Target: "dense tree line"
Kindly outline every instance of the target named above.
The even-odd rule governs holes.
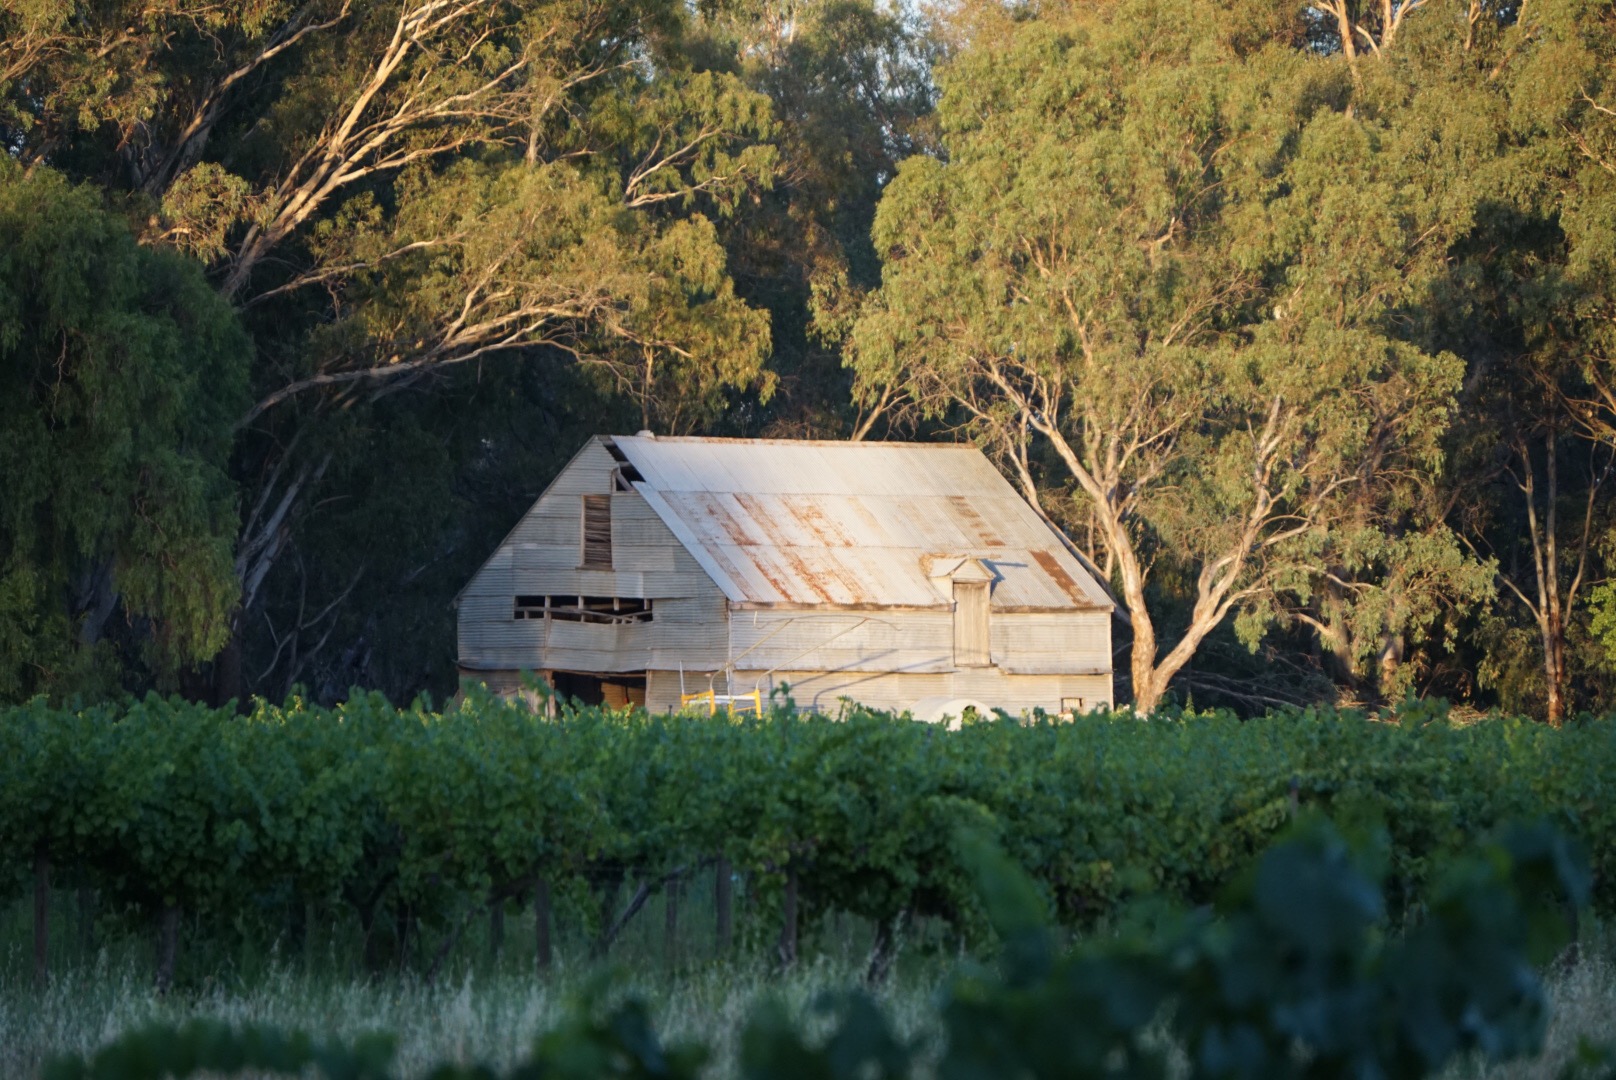
[[[1327,697],[1374,702],[1429,692],[1559,719],[1616,694],[1611,471],[1616,444],[1616,4],[1591,0],[961,2],[917,9],[861,0],[141,0],[15,1],[0,9],[0,443],[0,697],[167,687],[217,699],[305,686],[325,699],[358,682],[398,695],[453,688],[453,592],[586,434],[598,431],[976,439],[1079,545],[1119,598],[1119,690],[1146,708],[1170,694],[1249,707]]]

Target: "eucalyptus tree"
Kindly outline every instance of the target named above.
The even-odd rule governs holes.
[[[724,432],[832,436],[868,434],[876,417],[854,413],[849,397],[850,377],[840,363],[840,346],[859,298],[879,283],[879,263],[869,233],[881,191],[901,160],[926,146],[933,91],[929,73],[934,49],[930,21],[922,9],[875,0],[717,0],[696,5],[697,15],[683,45],[695,64],[734,74],[769,99],[777,123],[778,162],[772,187],[739,206],[721,233],[740,295],[770,313],[773,351],[769,367],[778,380],[778,392],[762,409],[744,401],[721,424]]]
[[[0,498],[0,701],[44,693],[59,697],[115,691],[142,670],[170,683],[179,668],[214,655],[225,639],[236,594],[230,551],[238,520],[227,469],[233,422],[246,405],[248,341],[227,304],[207,285],[199,266],[177,253],[138,246],[120,216],[106,210],[98,191],[70,185],[50,169],[24,170],[0,154],[0,472],[6,488]]]
[[[1497,199],[1506,210],[1491,232],[1492,258],[1508,276],[1496,285],[1503,352],[1493,379],[1495,405],[1489,417],[1498,436],[1499,468],[1512,496],[1519,568],[1500,579],[1529,618],[1540,652],[1542,699],[1548,721],[1558,724],[1577,703],[1574,684],[1591,666],[1576,659],[1578,637],[1586,637],[1589,600],[1597,610],[1592,633],[1610,625],[1611,591],[1599,581],[1612,534],[1609,495],[1616,452],[1616,142],[1616,5],[1578,0],[1548,0],[1520,7],[1480,48],[1479,78],[1500,101],[1494,121],[1498,139],[1508,149],[1497,171]],[[1583,704],[1596,701],[1585,685]]]
[[[715,223],[772,181],[776,162],[769,102],[733,74],[693,68],[681,48],[690,13],[674,0],[261,0],[122,2],[7,6],[0,42],[0,137],[23,163],[53,166],[112,191],[147,245],[176,247],[207,262],[215,288],[235,305],[253,338],[252,401],[240,411],[234,468],[243,507],[234,560],[241,593],[237,628],[262,627],[267,588],[302,613],[306,640],[320,641],[374,559],[320,596],[301,596],[302,575],[276,573],[315,515],[336,512],[394,529],[440,482],[377,468],[377,458],[412,456],[399,440],[433,436],[420,427],[437,406],[402,389],[448,391],[499,361],[578,366],[639,405],[642,423],[691,425],[711,417],[738,387],[768,397],[768,320],[735,294]],[[239,690],[229,661],[221,695]],[[297,649],[268,649],[272,667]]]
[[[1555,324],[1556,339],[1573,342],[1574,358],[1588,392],[1576,395],[1571,406],[1585,433],[1600,446],[1598,479],[1608,483],[1616,448],[1616,4],[1556,3],[1536,11],[1521,33],[1540,35],[1539,43],[1511,79],[1520,122],[1531,125],[1532,134],[1553,135],[1558,151],[1551,177],[1560,207],[1558,220],[1566,238],[1566,273],[1575,295]],[[1592,629],[1608,656],[1616,656],[1616,588],[1607,582],[1596,587],[1591,595],[1596,611]],[[1601,546],[1610,555],[1612,525],[1606,521]]]
[[[1003,38],[965,49],[942,73],[939,118],[946,158],[910,159],[886,192],[876,222],[877,245],[886,260],[882,287],[858,322],[850,356],[866,400],[897,391],[922,412],[957,424],[994,449],[1036,502],[1052,480],[1072,486],[1088,519],[1092,561],[1114,584],[1131,623],[1131,684],[1136,709],[1150,712],[1213,629],[1233,616],[1249,641],[1290,602],[1309,596],[1356,531],[1388,524],[1365,495],[1406,475],[1435,472],[1463,364],[1408,340],[1395,323],[1416,282],[1441,269],[1450,216],[1440,197],[1408,197],[1418,156],[1385,147],[1399,135],[1387,121],[1353,111],[1358,80],[1347,57],[1298,48],[1309,30],[1258,5],[1236,17],[1216,5],[1170,11],[1154,3],[1125,3],[1053,11],[1015,24]],[[1186,612],[1175,640],[1162,640],[1150,584],[1168,567],[1187,582]]]

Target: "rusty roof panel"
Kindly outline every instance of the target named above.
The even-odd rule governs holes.
[[[1110,601],[1049,527],[976,448],[968,446],[619,436],[613,439],[657,497],[648,501],[686,543],[698,543],[729,581],[719,583],[736,602],[830,606],[947,606],[949,594],[925,572],[929,556],[948,555],[977,558],[994,573],[993,606],[1059,609],[1110,607]]]

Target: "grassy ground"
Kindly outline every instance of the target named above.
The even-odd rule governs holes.
[[[120,933],[103,917],[100,944],[91,952],[73,949],[71,906],[56,920],[51,980],[42,993],[31,984],[28,922],[20,904],[0,912],[0,1078],[29,1077],[52,1053],[92,1050],[120,1033],[153,1021],[181,1022],[193,1016],[270,1025],[344,1038],[382,1029],[398,1036],[398,1064],[404,1076],[418,1076],[442,1060],[507,1065],[525,1054],[535,1036],[552,1027],[594,978],[584,938],[562,934],[556,967],[543,977],[534,974],[531,929],[515,910],[507,919],[504,950],[495,958],[483,923],[468,933],[441,977],[429,984],[419,971],[361,977],[351,927],[312,927],[307,946],[296,957],[224,944],[195,943],[181,967],[190,974],[166,997],[153,993],[151,945],[141,933]],[[760,1001],[774,996],[811,1026],[819,993],[858,984],[868,962],[871,928],[852,919],[824,920],[803,941],[805,961],[783,975],[769,961],[770,943],[755,936],[733,959],[715,956],[707,915],[698,902],[685,905],[675,957],[666,949],[664,912],[652,906],[612,949],[614,994],[636,993],[650,1002],[659,1029],[669,1041],[697,1040],[714,1048],[713,1080],[733,1077],[740,1026]],[[1582,1038],[1616,1042],[1616,945],[1602,932],[1578,965],[1549,975],[1553,1019],[1545,1054],[1535,1061],[1456,1069],[1444,1080],[1555,1080]],[[909,935],[894,973],[878,993],[902,1034],[936,1040],[935,996],[959,957],[921,927]]]
[[[572,1000],[590,981],[583,969],[563,969],[542,980],[530,975],[461,972],[457,978],[431,985],[412,977],[362,982],[274,967],[249,985],[218,984],[161,998],[154,994],[145,967],[107,962],[62,974],[43,995],[15,984],[0,987],[0,1077],[30,1077],[50,1053],[91,1050],[122,1032],[153,1021],[180,1022],[193,1016],[271,1025],[345,1037],[377,1030],[393,1031],[399,1038],[398,1064],[405,1076],[417,1076],[442,1059],[507,1065],[524,1056],[535,1036],[553,1026]],[[783,1000],[795,1014],[810,1019],[813,1000],[823,991],[856,983],[862,965],[822,956],[782,976],[758,961],[708,966],[676,974],[617,971],[615,993],[637,993],[650,1000],[659,1028],[670,1042],[695,1039],[714,1047],[713,1077],[733,1077],[737,1035],[745,1018],[765,996]],[[879,993],[897,1024],[908,1036],[931,1034],[934,992],[946,971],[942,962],[908,965]]]
[[[414,978],[363,983],[276,968],[250,986],[218,985],[161,999],[152,993],[146,970],[105,963],[63,974],[43,996],[11,984],[0,988],[0,1077],[28,1077],[52,1052],[90,1050],[126,1030],[156,1020],[175,1022],[200,1016],[240,1023],[259,1023],[347,1037],[375,1030],[393,1031],[399,1038],[398,1064],[405,1076],[417,1076],[441,1060],[482,1061],[505,1065],[523,1056],[534,1036],[552,1026],[587,980],[581,969],[559,971],[547,981],[515,974],[461,974],[457,980],[430,986]],[[717,1050],[711,1073],[716,1079],[735,1076],[736,1037],[745,1018],[760,1000],[773,995],[811,1023],[813,999],[823,990],[845,987],[858,978],[859,965],[824,956],[784,976],[747,962],[646,978],[621,970],[617,989],[646,996],[668,1040],[699,1039]],[[1555,1011],[1545,1054],[1539,1060],[1456,1070],[1450,1080],[1554,1080],[1575,1052],[1579,1038],[1616,1040],[1616,964],[1596,956],[1550,981]],[[933,1002],[947,965],[933,961],[909,964],[879,993],[896,1024],[909,1037],[935,1038]]]
[[[1551,973],[1548,982],[1552,1009],[1550,1025],[1543,1054],[1535,1059],[1477,1069],[1483,1080],[1555,1080],[1575,1055],[1580,1040],[1616,1043],[1616,962],[1609,947],[1587,954],[1575,967]]]
[[[156,1021],[177,1023],[193,1017],[269,1025],[347,1039],[369,1031],[388,1031],[398,1038],[397,1064],[404,1076],[417,1076],[443,1060],[507,1065],[526,1056],[534,1037],[553,1026],[602,973],[575,911],[557,913],[554,968],[542,976],[535,973],[535,941],[530,912],[512,904],[504,919],[502,950],[493,952],[487,916],[474,918],[435,982],[423,977],[443,934],[427,932],[407,952],[402,972],[392,961],[377,975],[365,976],[362,944],[352,919],[340,913],[309,923],[303,948],[288,951],[280,938],[266,946],[263,926],[230,941],[182,934],[178,984],[166,997],[154,993],[152,937],[144,923],[101,911],[87,940],[73,895],[63,891],[52,902],[49,986],[41,993],[32,985],[30,908],[22,901],[0,906],[0,1078],[31,1077],[50,1054],[91,1051],[123,1032]],[[852,917],[828,918],[804,929],[801,963],[783,975],[774,963],[770,927],[743,918],[744,898],[736,898],[739,941],[721,957],[713,933],[710,879],[683,896],[672,950],[663,898],[654,898],[613,944],[607,967],[612,995],[640,995],[650,1003],[658,1029],[669,1042],[695,1040],[715,1049],[714,1080],[735,1075],[736,1042],[745,1019],[764,998],[774,997],[811,1025],[814,1000],[824,991],[858,985],[868,965],[874,927]],[[957,960],[937,934],[924,941],[924,929],[907,931],[894,973],[878,992],[901,1030],[911,1036],[933,1033],[935,992]]]

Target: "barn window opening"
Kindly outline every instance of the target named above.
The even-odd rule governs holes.
[[[592,569],[612,569],[611,495],[583,495],[581,568]]]
[[[990,667],[989,602],[988,582],[966,581],[955,580],[953,584],[954,612],[954,644],[955,664],[959,667]]]
[[[645,706],[646,678],[643,673],[632,673],[601,675],[556,671],[551,673],[549,681],[559,697],[565,700],[576,700],[585,705],[596,705],[617,709],[633,706]]]
[[[518,620],[548,618],[553,621],[564,621],[619,625],[649,622],[653,618],[652,600],[639,598],[539,595],[519,595],[514,598],[513,617]]]

